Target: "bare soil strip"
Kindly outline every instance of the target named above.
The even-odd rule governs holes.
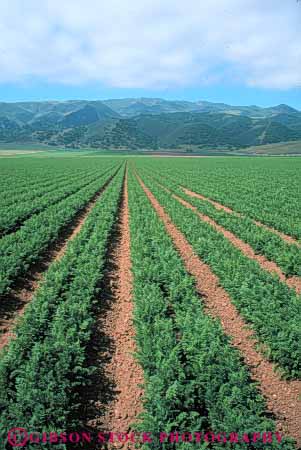
[[[268,361],[256,350],[257,342],[253,331],[248,328],[246,322],[242,319],[225,290],[219,286],[219,280],[213,273],[208,265],[204,264],[195,254],[192,247],[187,241],[182,233],[177,229],[164,209],[145,185],[142,180],[138,177],[139,182],[154,208],[163,222],[183,260],[187,271],[195,277],[197,291],[202,296],[206,310],[211,315],[219,319],[226,334],[230,336],[232,345],[239,349],[245,363],[249,366],[252,378],[259,383],[259,388],[266,399],[268,408],[276,417],[277,430],[292,437],[301,443],[301,431],[300,427],[301,411],[301,403],[299,399],[301,391],[301,381],[291,381],[281,380],[274,364]]]
[[[119,214],[108,251],[105,276],[101,284],[101,293],[99,297],[96,326],[93,335],[93,343],[89,358],[92,365],[98,368],[92,379],[92,385],[84,389],[83,416],[84,425],[91,433],[121,432],[125,433],[131,430],[131,425],[137,421],[138,416],[142,411],[142,395],[143,373],[142,369],[134,358],[136,347],[134,339],[135,335],[133,323],[132,282],[130,250],[129,210],[128,205],[127,178],[126,174]],[[119,443],[115,442],[101,448],[133,448],[133,444]]]
[[[17,221],[12,227],[7,230],[3,231],[0,231],[0,239],[1,239],[9,235],[16,233],[25,223],[27,221],[33,217],[34,216],[36,216],[41,213],[47,209],[47,207],[44,207],[44,208],[37,212],[33,212],[24,218]],[[73,195],[79,191],[80,190],[86,187],[89,183],[80,187],[77,191],[72,194],[68,194],[64,199],[65,200],[71,195]],[[63,199],[61,199],[51,204],[52,206],[58,203],[63,200]],[[104,175],[105,173],[101,174]],[[95,181],[94,178],[93,181]]]
[[[272,274],[277,274],[277,275],[281,281],[287,284],[287,286],[293,289],[299,294],[301,293],[301,278],[297,276],[288,277],[284,274],[279,266],[274,262],[270,261],[262,255],[256,254],[250,245],[245,242],[236,236],[231,231],[227,230],[209,217],[199,212],[196,207],[192,205],[172,192],[164,186],[160,184],[163,189],[169,193],[178,201],[183,205],[188,208],[194,211],[198,215],[201,220],[208,223],[213,227],[219,232],[223,234],[225,238],[226,238],[246,256],[251,259],[257,261],[260,266],[265,270]]]
[[[236,236],[231,232],[215,222],[214,220],[207,216],[199,212],[196,207],[174,194],[171,194],[174,198],[186,207],[194,211],[198,215],[201,220],[208,223],[213,227],[219,232],[223,234],[225,238],[226,238],[246,256],[251,259],[257,261],[261,268],[271,273],[277,274],[280,280],[288,285],[288,287],[295,289],[299,295],[301,292],[301,278],[296,276],[292,277],[288,277],[284,274],[279,266],[274,262],[270,261],[262,255],[257,255],[251,246]]]
[[[0,296],[0,350],[7,344],[10,338],[14,336],[11,330],[16,323],[17,319],[23,315],[27,305],[30,302],[43,279],[43,275],[54,261],[61,259],[67,249],[68,243],[74,239],[81,229],[90,212],[98,199],[107,187],[117,172],[115,172],[106,182],[100,190],[96,192],[89,202],[77,213],[72,222],[63,229],[59,238],[45,253],[41,260],[32,266],[27,274],[18,280],[16,284],[9,294]]]
[[[210,198],[204,196],[198,193],[192,191],[182,186],[180,186],[183,191],[188,195],[192,197],[198,198],[202,200],[206,201],[210,203],[218,209],[223,210],[228,213],[238,215],[236,216],[241,216],[243,215],[235,211],[230,208],[210,199]],[[296,245],[300,247],[301,245],[297,240],[292,237],[288,235],[264,224],[262,222],[253,220],[254,223],[258,226],[266,229],[281,237],[283,240],[290,244],[292,244]]]

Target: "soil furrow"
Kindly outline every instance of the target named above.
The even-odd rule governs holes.
[[[284,274],[279,266],[274,262],[270,261],[262,255],[257,255],[251,246],[236,236],[231,232],[215,222],[214,220],[207,216],[199,212],[196,207],[195,207],[188,202],[174,194],[171,195],[183,205],[188,208],[194,211],[198,215],[201,220],[208,223],[218,231],[236,247],[246,256],[251,259],[257,261],[261,268],[272,274],[277,274],[280,280],[288,285],[288,287],[295,289],[299,295],[301,292],[301,278],[296,276],[292,277],[288,277]]]
[[[201,200],[206,201],[210,203],[214,206],[216,207],[216,209],[222,210],[230,214],[234,214],[239,217],[243,215],[239,213],[230,208],[215,201],[198,193],[192,191],[182,186],[180,186],[183,191],[188,195],[192,197],[198,198]],[[301,243],[292,237],[272,227],[266,225],[259,221],[253,220],[253,221],[256,225],[272,232],[280,237],[285,241],[290,244],[296,245],[300,247]]]
[[[301,443],[300,421],[301,417],[301,403],[299,399],[301,391],[301,381],[281,380],[274,364],[266,360],[256,349],[258,344],[253,331],[248,328],[247,324],[239,314],[225,290],[219,286],[219,281],[208,266],[197,257],[192,247],[181,232],[177,229],[164,209],[138,176],[139,182],[154,208],[163,222],[185,264],[186,269],[196,279],[196,289],[203,299],[206,311],[211,315],[219,319],[226,334],[231,337],[232,345],[239,349],[245,363],[249,366],[252,378],[259,383],[259,388],[266,399],[269,410],[275,414],[277,430],[292,437]]]
[[[142,397],[143,371],[133,355],[136,351],[135,334],[133,323],[132,281],[130,249],[129,209],[128,205],[127,176],[126,172],[120,208],[114,231],[111,237],[107,255],[105,274],[100,287],[99,300],[96,307],[96,324],[94,328],[89,357],[90,364],[97,367],[90,386],[86,387],[82,395],[82,420],[84,427],[92,433],[103,433],[116,432],[125,433],[131,431],[131,425],[137,422],[138,417],[142,410]],[[132,448],[133,444],[115,442],[106,444],[105,448]]]
[[[78,187],[74,192],[66,194],[65,196],[60,198],[53,202],[49,202],[49,204],[42,207],[36,211],[30,211],[21,219],[17,220],[17,222],[8,229],[0,231],[0,239],[1,239],[7,236],[15,233],[22,227],[23,227],[26,222],[33,217],[38,215],[44,211],[50,206],[53,206],[73,195],[95,181],[96,181],[97,177],[96,177]],[[106,170],[106,171],[99,175],[100,176],[104,176],[110,170]]]
[[[185,200],[173,193],[167,188],[160,184],[161,187],[169,193],[178,201],[183,205],[188,208],[194,211],[198,215],[201,220],[208,223],[218,231],[236,247],[246,256],[251,259],[257,261],[261,268],[267,271],[272,274],[277,274],[277,275],[281,281],[287,284],[287,286],[293,289],[299,294],[301,293],[301,278],[297,276],[288,277],[284,274],[279,266],[274,262],[269,260],[262,255],[257,255],[251,246],[236,236],[230,231],[226,229],[222,226],[218,224],[211,218],[199,212],[197,208]]]
[[[12,329],[16,323],[17,319],[23,315],[27,305],[30,302],[43,279],[43,276],[49,267],[53,262],[62,258],[67,248],[69,242],[73,240],[80,231],[85,221],[96,202],[117,173],[116,171],[106,182],[99,191],[97,191],[86,205],[79,211],[78,211],[71,224],[69,224],[62,230],[59,238],[45,253],[39,262],[35,263],[23,277],[18,279],[15,285],[9,293],[0,297],[0,349],[4,347],[13,335]]]

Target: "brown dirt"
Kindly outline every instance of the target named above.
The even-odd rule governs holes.
[[[241,216],[243,215],[239,213],[226,206],[219,203],[213,200],[198,193],[192,191],[182,186],[180,186],[183,191],[188,195],[192,197],[198,198],[202,200],[206,201],[210,203],[218,209],[221,209],[228,213],[238,215],[236,216]],[[258,226],[266,229],[281,237],[283,240],[290,244],[296,245],[300,247],[301,245],[299,241],[288,235],[262,223],[262,222],[253,220],[255,221],[252,221]]]
[[[187,241],[184,236],[175,226],[168,215],[139,177],[139,182],[165,226],[184,262],[188,272],[195,277],[197,291],[202,296],[206,310],[211,315],[219,319],[226,334],[230,336],[232,345],[239,349],[245,362],[249,367],[253,379],[259,382],[258,386],[266,400],[269,410],[275,413],[277,429],[283,433],[292,437],[301,443],[301,432],[300,428],[301,412],[301,403],[299,399],[301,391],[301,382],[281,380],[274,364],[266,360],[256,349],[258,344],[253,331],[248,328],[246,322],[242,319],[225,290],[219,286],[219,280],[213,273],[208,265],[204,264],[195,254],[192,247]]]
[[[90,355],[91,363],[99,368],[93,379],[93,386],[84,393],[84,404],[88,405],[84,410],[84,416],[85,427],[93,433],[102,432],[129,432],[133,423],[137,421],[139,415],[142,411],[142,396],[143,372],[133,356],[136,350],[134,328],[133,324],[132,283],[130,252],[129,210],[128,205],[127,178],[126,173],[119,217],[116,226],[116,231],[112,238],[108,252],[106,274],[102,283],[102,293],[99,300],[99,308],[93,340],[94,354]],[[107,444],[106,448],[131,448],[128,444],[116,443]]]
[[[192,197],[194,197],[208,202],[214,206],[216,207],[216,209],[225,211],[225,212],[233,214],[234,212],[233,210],[228,207],[221,204],[206,197],[202,195],[189,190],[186,188],[182,186],[180,186],[184,193]]]
[[[251,259],[257,261],[261,268],[267,271],[272,274],[276,274],[282,282],[286,283],[288,287],[292,288],[296,290],[297,294],[301,294],[301,278],[296,276],[287,278],[279,266],[274,262],[270,261],[262,255],[257,255],[250,245],[246,243],[236,236],[234,234],[215,222],[214,220],[198,211],[197,208],[175,194],[174,194],[168,189],[164,186],[160,184],[160,185],[165,191],[169,193],[178,201],[183,205],[188,208],[192,210],[199,216],[201,220],[208,223],[224,236],[226,238],[246,256]]]
[[[67,249],[68,243],[74,239],[81,229],[90,212],[98,199],[107,187],[115,175],[111,176],[100,190],[96,192],[86,206],[79,211],[74,218],[71,224],[67,225],[61,232],[59,239],[47,250],[41,260],[37,263],[31,266],[30,270],[21,278],[19,278],[12,290],[6,295],[0,296],[0,350],[7,345],[9,341],[14,335],[11,330],[15,325],[20,317],[24,314],[26,307],[33,297],[40,284],[43,280],[43,276],[48,269],[52,262],[61,259]]]
[[[286,279],[286,281],[287,285],[292,288],[295,289],[298,294],[301,294],[301,278],[297,276],[293,276]]]

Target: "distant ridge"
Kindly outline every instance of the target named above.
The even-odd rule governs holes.
[[[301,112],[287,105],[282,104],[266,108],[255,106],[233,106],[222,103],[214,103],[206,101],[198,101],[166,100],[158,98],[129,98],[127,99],[112,99],[101,101],[90,101],[84,100],[0,103],[0,144],[16,143],[38,143],[69,148],[89,147],[115,149],[178,149],[192,151],[203,148],[210,149],[223,148],[228,150],[252,146],[291,141],[301,140]]]
[[[245,115],[252,117],[271,117],[279,112],[292,113],[298,113],[299,111],[289,106],[283,104],[272,107],[265,108],[254,105],[250,106],[233,106],[222,103],[216,103],[205,101],[198,101],[194,102],[177,100],[166,100],[158,98],[145,98],[114,99],[102,101],[109,107],[123,116],[130,117],[143,113],[146,114],[155,114],[179,112],[228,112]]]

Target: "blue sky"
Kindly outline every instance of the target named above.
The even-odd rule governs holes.
[[[133,89],[102,87],[96,84],[79,86],[72,86],[57,84],[47,84],[39,82],[21,86],[17,84],[4,84],[0,85],[0,101],[9,101],[52,100],[85,99],[89,100],[114,98],[145,97],[149,97],[162,98],[170,100],[187,100],[192,101],[203,100],[226,103],[234,105],[250,105],[254,104],[259,106],[266,107],[284,103],[301,110],[301,90],[296,88],[287,90],[275,89],[252,88],[244,86],[228,86],[223,84],[203,87],[199,86],[178,89],[176,88],[155,90],[147,89]]]
[[[301,3],[294,0],[221,0],[130,0],[111,0],[105,3],[98,0],[26,0],[11,0],[0,4],[0,101],[67,99],[97,99],[131,97],[160,97],[168,99],[204,100],[241,105],[254,104],[265,106],[286,103],[301,110]]]

